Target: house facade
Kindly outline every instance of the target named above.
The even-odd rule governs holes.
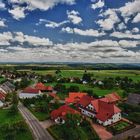
[[[20,94],[19,92],[19,97],[20,99],[31,98],[36,97],[42,94],[40,90],[30,87],[25,88]]]
[[[64,105],[55,110],[51,112],[51,119],[55,121],[57,124],[64,124],[67,118],[66,117],[67,114],[79,114],[79,112],[66,105]]]
[[[80,102],[78,104],[78,108],[83,115],[93,118],[95,118],[98,123],[103,125],[105,126],[110,125],[120,120],[121,120],[121,110],[113,103],[109,102],[107,98],[95,99],[90,98],[92,97],[88,97],[84,96],[86,97],[81,98]]]

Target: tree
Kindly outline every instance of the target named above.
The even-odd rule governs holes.
[[[79,92],[79,87],[77,86],[70,86],[68,90],[70,92]]]

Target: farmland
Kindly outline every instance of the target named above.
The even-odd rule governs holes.
[[[140,71],[138,70],[99,70],[101,71],[95,70],[88,70],[88,72],[92,74],[92,76],[99,80],[101,80],[106,77],[115,77],[119,76],[120,77],[124,77],[126,76],[132,79],[132,80],[136,81],[140,80]],[[62,70],[61,72],[61,76],[64,77],[77,77],[81,78],[84,72],[84,70]],[[55,70],[40,70],[42,71],[38,70],[40,71],[33,71],[35,72],[42,75],[50,74],[55,75]]]

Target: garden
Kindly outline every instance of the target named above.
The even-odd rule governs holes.
[[[111,133],[112,132],[113,135],[115,135],[126,131],[135,127],[135,125],[126,121],[122,120],[118,122],[107,127],[107,131],[108,129]]]

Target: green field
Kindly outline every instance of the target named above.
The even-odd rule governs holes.
[[[23,121],[23,119],[21,115],[19,114],[18,114],[14,116],[10,116],[9,114],[9,110],[2,110],[1,108],[0,113],[0,126],[2,126],[6,124],[9,124],[10,125],[20,121]],[[16,139],[14,140],[25,140],[26,137],[26,140],[33,140],[32,136],[27,126],[26,126],[28,131],[25,131],[21,133],[19,133],[16,135]],[[6,134],[3,134],[0,130],[0,140],[3,140],[3,136]]]
[[[93,92],[93,94],[95,94],[99,96],[103,96],[110,93],[115,92],[117,92],[122,98],[123,94],[123,90],[119,89],[120,88],[108,89],[101,89],[97,87],[92,87],[88,85],[79,84],[75,83],[61,83],[67,87],[65,88],[69,88],[71,86],[78,86],[81,92],[85,90],[92,90]],[[54,86],[58,83],[48,83],[45,85],[50,85]]]
[[[101,71],[95,70],[88,70],[87,72],[91,73],[93,76],[95,78],[99,80],[101,80],[106,77],[118,77],[116,76],[124,77],[126,76],[134,80],[134,81],[138,81],[139,80],[140,82],[140,71],[138,70],[99,70]],[[77,77],[81,78],[83,76],[84,70],[62,70],[61,73],[62,77]],[[55,70],[42,70],[40,71],[33,71],[35,72],[42,75],[50,74],[55,75]]]

